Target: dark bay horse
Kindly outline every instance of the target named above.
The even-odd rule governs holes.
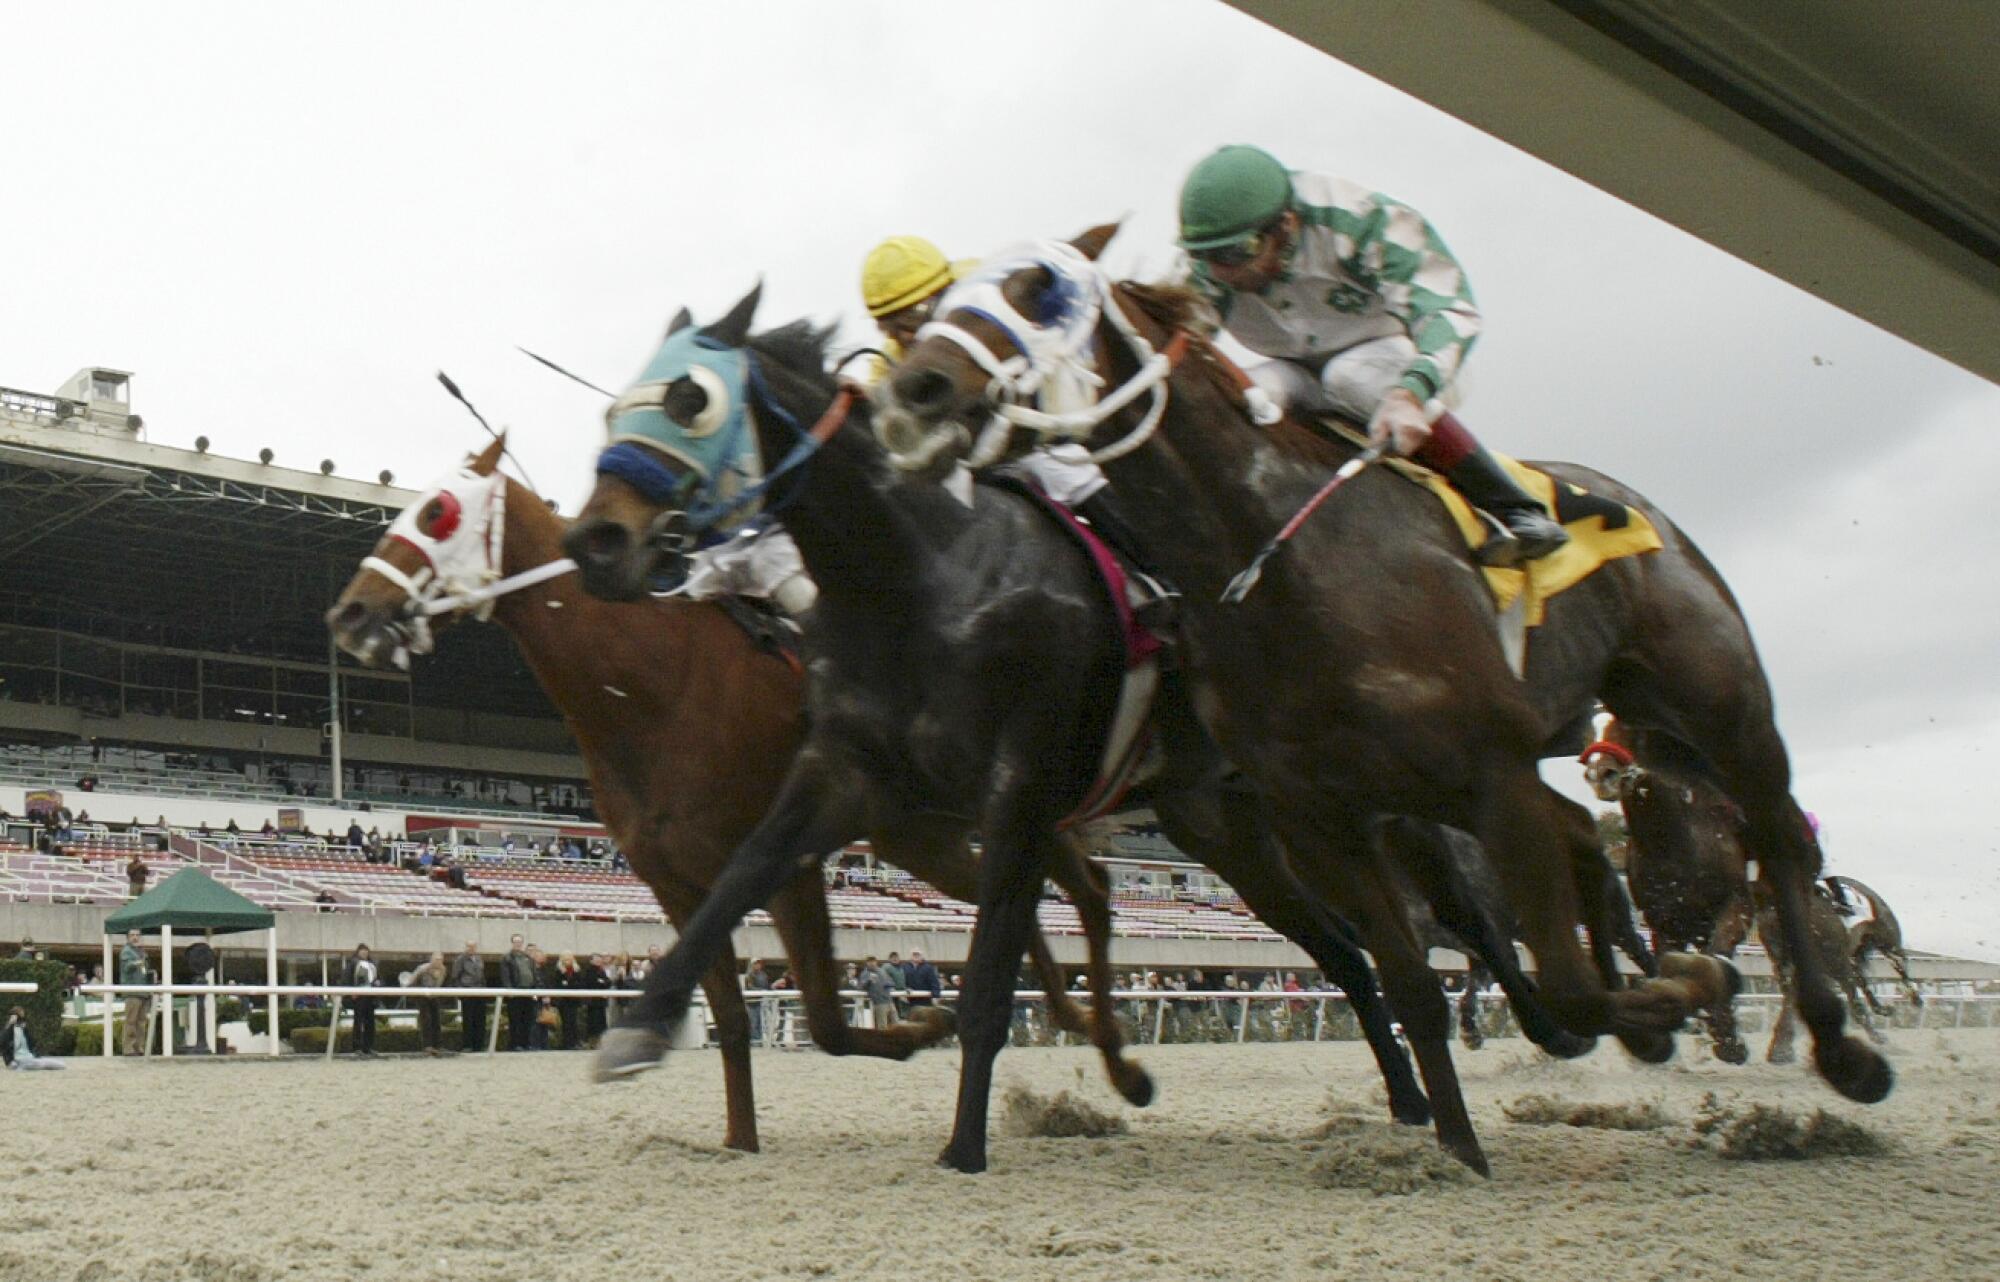
[[[841,391],[824,369],[825,337],[802,323],[751,337],[756,290],[721,320],[695,331],[678,322],[642,380],[612,407],[615,444],[600,457],[598,486],[565,542],[589,589],[617,599],[639,592],[693,517],[729,500],[716,482],[731,451],[708,444],[740,429],[754,434],[758,458],[737,468],[764,477],[759,501],[778,507],[820,592],[805,629],[810,727],[770,812],[741,846],[598,1058],[602,1076],[655,1065],[694,984],[740,918],[805,864],[871,827],[939,813],[976,827],[983,841],[976,927],[958,1011],[963,1057],[954,1131],[940,1161],[963,1172],[984,1170],[992,1062],[1006,1042],[1016,971],[1060,826],[1091,789],[1128,662],[1116,615],[1091,562],[1032,498],[984,486],[964,502],[942,487],[894,485],[862,402]],[[1378,1060],[1397,1119],[1418,1124],[1431,1117],[1353,934],[1293,877],[1264,826],[1256,794],[1219,783],[1222,766],[1190,714],[1173,717],[1170,699],[1155,724],[1167,764],[1151,798],[1169,838],[1230,881],[1257,915],[1302,945],[1349,996]],[[1137,1103],[1151,1094],[1141,1075],[1114,1083]],[[647,432],[654,449],[624,438]]]
[[[763,650],[716,605],[668,599],[613,605],[588,596],[572,573],[496,599],[489,607],[575,735],[604,821],[677,930],[684,929],[732,850],[762,818],[804,736],[803,677],[790,663]],[[428,630],[416,609],[441,591],[453,594],[560,560],[565,524],[532,492],[496,471],[503,444],[498,440],[415,502],[350,582],[327,617],[340,647],[368,663],[407,662],[407,649],[428,650]],[[826,1052],[902,1059],[950,1031],[942,1017],[876,1030],[849,1028],[840,999],[824,885],[817,864],[786,878],[768,906],[798,977],[813,1041]],[[750,1063],[749,1025],[733,952],[726,942],[700,977],[717,1025],[728,1105],[726,1147],[755,1152],[758,1144]],[[961,823],[918,821],[872,832],[877,854],[957,897],[976,895],[979,875]],[[1108,968],[1109,902],[1100,872],[1066,850],[1054,873],[1078,907],[1095,964]],[[1039,933],[1029,944],[1056,1022],[1073,1032],[1089,1034]],[[460,614],[440,614],[440,627]]]
[[[1611,1032],[1649,1052],[1728,984],[1726,963],[1684,953],[1661,958],[1664,978],[1621,988],[1586,958],[1577,936],[1580,906],[1594,903],[1583,858],[1597,845],[1588,813],[1545,788],[1535,771],[1600,699],[1620,718],[1690,745],[1745,816],[1748,846],[1774,891],[1783,932],[1799,959],[1800,1002],[1822,1075],[1843,1094],[1868,1103],[1885,1097],[1894,1080],[1886,1058],[1844,1030],[1845,1011],[1806,941],[1809,889],[1821,863],[1816,840],[1789,790],[1789,760],[1773,720],[1770,692],[1746,624],[1719,575],[1686,536],[1636,492],[1588,468],[1548,464],[1551,475],[1642,511],[1660,529],[1664,550],[1613,562],[1550,602],[1517,679],[1496,637],[1496,609],[1454,525],[1431,495],[1377,469],[1363,471],[1304,526],[1245,601],[1220,600],[1237,572],[1358,452],[1289,422],[1258,428],[1236,372],[1199,334],[1200,306],[1187,292],[1113,284],[1093,262],[1116,227],[1097,228],[1071,245],[1047,241],[995,259],[951,296],[880,395],[877,418],[887,444],[912,467],[932,470],[957,455],[992,462],[1020,425],[1072,436],[1096,450],[1148,554],[1186,594],[1184,655],[1205,725],[1272,803],[1287,848],[1365,848],[1370,815],[1413,815],[1471,831],[1495,860],[1537,962],[1540,995],[1564,1026],[1583,1034]],[[1443,1044],[1446,1017],[1433,983],[1398,976],[1379,950],[1384,982],[1414,1040]],[[1044,385],[1070,390],[1094,384],[1107,389],[1096,410],[1032,404]]]

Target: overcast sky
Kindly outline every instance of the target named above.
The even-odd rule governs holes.
[[[2000,959],[2000,838],[1987,788],[2000,759],[2000,683],[1994,679],[1996,524],[1978,505],[2000,475],[1999,390],[1222,5],[1189,0],[999,5],[848,4],[11,5],[1,12],[0,385],[47,392],[89,363],[129,369],[150,440],[248,458],[268,444],[282,463],[423,484],[480,441],[477,427],[432,382],[444,367],[512,438],[540,486],[572,510],[587,490],[603,402],[513,352],[522,343],[614,388],[637,372],[677,305],[712,318],[763,275],[766,324],[806,315],[868,333],[855,289],[861,255],[884,234],[916,231],[965,256],[1129,214],[1113,263],[1136,275],[1166,265],[1176,189],[1189,164],[1222,142],[1257,142],[1294,166],[1342,173],[1423,209],[1466,266],[1488,321],[1467,370],[1465,419],[1498,449],[1597,465],[1654,497],[1704,546],[1745,604],[1775,684],[1803,803],[1825,819],[1830,864],[1881,889],[1918,947]]]

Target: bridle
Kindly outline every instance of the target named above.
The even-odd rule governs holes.
[[[397,620],[391,626],[396,648],[392,656],[397,667],[407,669],[410,653],[428,654],[435,645],[428,620],[447,613],[469,610],[481,622],[490,618],[498,598],[576,569],[575,561],[564,557],[507,577],[502,577],[507,479],[498,472],[482,475],[465,466],[440,482],[397,516],[385,537],[412,550],[424,563],[409,573],[377,554],[364,557],[360,568],[386,579],[406,595]]]
[[[1165,350],[1156,350],[1126,315],[1105,272],[1093,261],[1064,241],[1035,242],[988,259],[975,274],[952,287],[938,307],[941,316],[918,329],[916,341],[938,336],[961,348],[989,377],[984,400],[993,412],[979,433],[965,462],[977,470],[1005,456],[1016,427],[1049,437],[1083,439],[1145,395],[1151,399],[1137,426],[1118,440],[1089,454],[1093,462],[1109,462],[1142,447],[1156,431],[1167,407],[1169,377],[1189,346],[1186,331],[1178,331]],[[1123,384],[1100,396],[1104,381],[1088,357],[1101,319],[1107,319],[1133,354],[1138,369]],[[1023,315],[1004,294],[1007,279],[1033,267],[1050,272],[1060,311],[1040,322]],[[922,470],[959,439],[952,432],[934,431],[912,449],[890,452],[897,467]],[[962,316],[980,318],[1004,337],[1013,351],[1003,357],[953,319]]]

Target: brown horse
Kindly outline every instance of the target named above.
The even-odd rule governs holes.
[[[1869,918],[1848,924],[1848,953],[1856,972],[1863,980],[1863,991],[1878,1014],[1887,1014],[1888,1008],[1877,1000],[1865,981],[1867,960],[1871,952],[1878,952],[1889,961],[1914,1006],[1922,1006],[1923,1000],[1910,975],[1899,922],[1887,903],[1869,887],[1852,878],[1835,875],[1823,879],[1835,897],[1837,909],[1845,916],[1853,915],[1852,896],[1858,895],[1867,903]]]
[[[1411,815],[1471,831],[1495,860],[1537,963],[1542,1001],[1574,1033],[1612,1032],[1650,1052],[1728,984],[1726,963],[1685,953],[1660,959],[1665,978],[1624,988],[1585,956],[1576,929],[1592,892],[1580,883],[1597,842],[1588,814],[1541,784],[1535,762],[1559,749],[1598,697],[1619,716],[1692,745],[1745,815],[1750,847],[1777,895],[1778,916],[1798,958],[1800,999],[1822,1075],[1846,1096],[1871,1103],[1886,1096],[1894,1079],[1885,1058],[1843,1030],[1846,1015],[1819,959],[1805,948],[1809,889],[1821,863],[1817,843],[1789,789],[1789,760],[1773,719],[1769,687],[1742,616],[1717,572],[1662,512],[1611,478],[1571,465],[1546,465],[1556,478],[1643,512],[1661,532],[1663,550],[1613,562],[1551,601],[1517,678],[1498,644],[1495,607],[1452,521],[1425,490],[1365,469],[1313,516],[1247,599],[1223,600],[1238,571],[1346,465],[1367,466],[1357,448],[1321,440],[1295,423],[1259,428],[1243,395],[1241,377],[1193,329],[1200,304],[1184,293],[1112,284],[1093,261],[1117,228],[1102,226],[1069,245],[1046,241],[994,260],[957,287],[877,399],[883,442],[909,466],[939,477],[954,459],[994,462],[1020,426],[1083,440],[1099,457],[1153,563],[1185,592],[1183,653],[1204,720],[1224,749],[1271,801],[1288,850],[1347,850],[1351,867],[1369,860],[1371,815]],[[1377,951],[1384,983],[1420,1054],[1449,1063],[1445,1006],[1428,971]],[[1090,387],[1108,389],[1094,408],[1076,409]],[[1069,394],[1066,402],[1035,404],[1044,388]]]
[[[1741,812],[1706,775],[1692,755],[1662,736],[1635,731],[1614,720],[1582,756],[1586,780],[1600,799],[1620,804],[1629,838],[1625,872],[1634,904],[1655,934],[1655,946],[1661,950],[1694,951],[1732,959],[1751,928],[1752,908]],[[1734,985],[1703,1010],[1718,1059],[1741,1065],[1749,1056],[1734,1023]]]
[[[1812,913],[1811,945],[1843,992],[1856,1020],[1879,1045],[1887,1042],[1870,1017],[1871,1006],[1875,1014],[1887,1016],[1890,1009],[1876,998],[1869,986],[1865,969],[1856,953],[1865,946],[1867,922],[1850,928],[1843,920],[1833,895],[1825,886],[1816,886],[1811,899]],[[1794,1062],[1795,1011],[1795,968],[1775,918],[1771,897],[1760,883],[1752,886],[1757,925],[1783,996],[1767,1050],[1767,1063],[1782,1064]],[[1874,892],[1851,879],[1839,878],[1846,888],[1854,888],[1876,903],[1880,901]],[[1913,984],[1909,987],[1914,1004],[1922,1004]]]
[[[762,817],[792,761],[804,731],[802,675],[792,663],[762,649],[716,605],[656,600],[614,605],[584,594],[572,573],[483,605],[513,638],[540,684],[564,716],[584,759],[603,820],[678,930],[692,916],[732,850]],[[366,662],[407,661],[407,649],[428,650],[428,631],[418,607],[439,587],[454,592],[561,560],[566,525],[532,492],[496,472],[504,443],[497,439],[460,471],[424,495],[393,525],[327,616],[340,647]],[[884,1030],[850,1028],[839,998],[824,884],[816,864],[790,878],[767,906],[796,970],[814,1043],[829,1053],[903,1059],[951,1031],[943,1012]],[[748,1022],[733,951],[726,947],[701,978],[722,1050],[728,1109],[726,1147],[757,1150]],[[979,875],[962,824],[941,820],[872,834],[878,854],[958,898],[976,896]],[[1082,858],[1059,861],[1052,873],[1075,902],[1089,939],[1093,966],[1108,972],[1109,899],[1101,871]],[[1065,996],[1061,972],[1038,934],[1029,948],[1059,1025],[1103,1044],[1110,1018],[1085,1020]]]

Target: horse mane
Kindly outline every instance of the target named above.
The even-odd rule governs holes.
[[[1170,331],[1186,331],[1196,340],[1191,347],[1200,359],[1194,363],[1228,403],[1241,409],[1244,400],[1236,378],[1242,372],[1213,342],[1221,320],[1210,302],[1191,287],[1166,283],[1150,283],[1127,280],[1117,283],[1117,292],[1132,303],[1147,318]],[[1259,432],[1285,452],[1319,466],[1338,467],[1352,457],[1356,450],[1302,426],[1288,414],[1282,421]]]
[[[753,336],[746,342],[748,348],[783,368],[800,375],[820,379],[825,379],[829,348],[834,334],[833,327],[820,328],[804,318]]]

